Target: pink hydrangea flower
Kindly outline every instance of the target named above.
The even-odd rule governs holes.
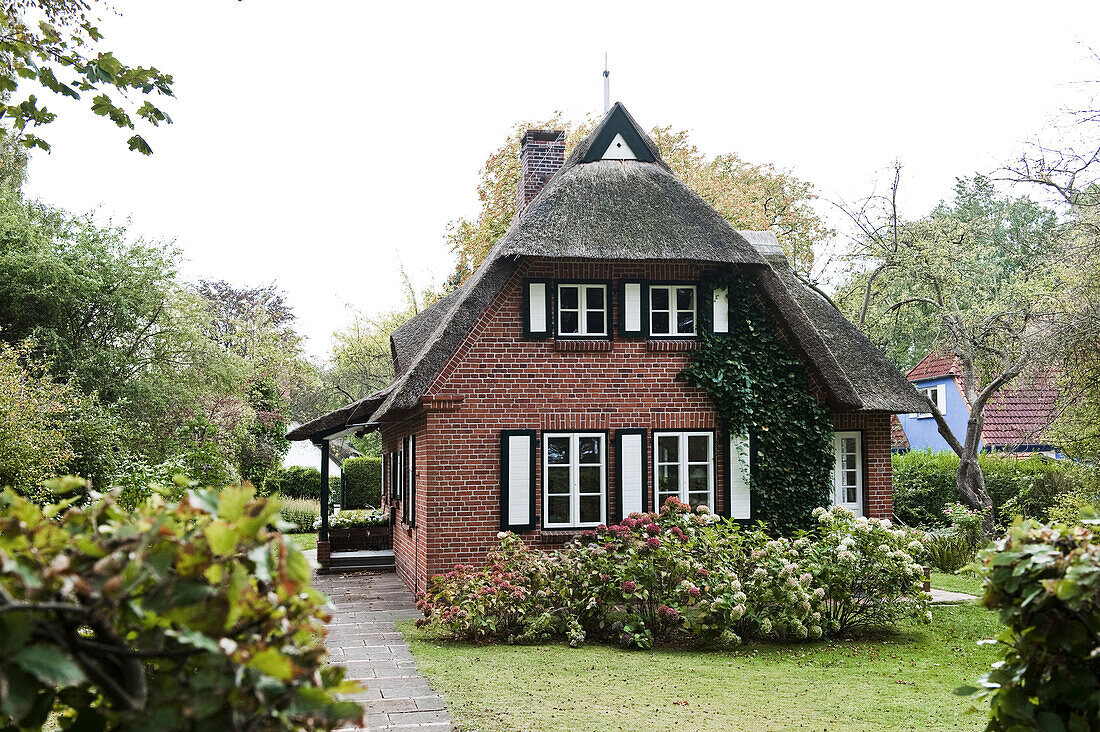
[[[637,585],[632,581],[626,581],[622,583],[622,590],[627,593],[632,593],[637,590]]]
[[[659,616],[669,620],[673,620],[679,617],[679,613],[676,609],[666,605],[661,605],[658,609],[658,614]]]
[[[655,537],[652,537],[647,540],[647,546],[653,549],[659,548],[661,545],[661,540]]]
[[[651,523],[645,527],[646,532],[652,536],[657,536],[660,532],[660,528],[657,524]]]

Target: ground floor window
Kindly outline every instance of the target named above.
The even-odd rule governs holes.
[[[606,436],[601,433],[544,433],[543,478],[543,525],[548,528],[566,528],[596,526],[606,521]]]
[[[835,458],[834,477],[835,494],[834,502],[851,510],[858,516],[863,514],[863,476],[862,435],[859,431],[834,432],[834,454]]]
[[[676,497],[694,508],[702,504],[714,512],[714,487],[715,481],[714,458],[714,434],[709,432],[656,432],[654,436],[654,476],[656,508],[660,508],[669,497]]]

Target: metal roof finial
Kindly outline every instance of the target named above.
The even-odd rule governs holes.
[[[609,73],[607,59],[607,54],[605,51],[605,68],[603,72],[604,84],[604,110],[605,115],[609,111],[610,105],[609,78]]]

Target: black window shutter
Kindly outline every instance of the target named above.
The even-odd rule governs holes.
[[[500,507],[501,513],[500,530],[518,532],[529,531],[535,528],[536,474],[536,433],[532,430],[502,430],[501,435],[501,490]]]
[[[553,325],[555,319],[552,307],[552,282],[548,279],[527,278],[522,281],[523,291],[523,332],[525,337],[532,338],[548,338],[554,330]]]
[[[409,523],[410,527],[415,527],[416,523],[416,476],[415,435],[411,435],[408,441],[408,456],[407,460],[408,468],[409,490],[410,502]]]

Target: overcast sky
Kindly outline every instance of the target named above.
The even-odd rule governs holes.
[[[33,155],[27,192],[49,203],[129,221],[136,235],[174,240],[186,255],[185,275],[255,285],[275,282],[285,290],[314,357],[327,355],[332,331],[348,323],[353,308],[372,313],[401,304],[400,262],[420,285],[442,281],[452,264],[443,238],[449,221],[477,213],[476,184],[479,168],[517,120],[546,118],[556,109],[575,119],[602,110],[602,54],[610,53],[612,99],[622,101],[642,125],[687,128],[706,154],[735,152],[752,162],[773,162],[816,184],[825,198],[854,200],[866,194],[896,157],[905,165],[903,206],[915,216],[949,194],[955,176],[994,170],[1083,93],[1077,81],[1100,77],[1100,63],[1088,59],[1090,46],[1100,49],[1100,2],[791,3],[590,2],[404,3],[250,0],[112,0],[119,14],[103,18],[108,47],[127,63],[154,65],[174,75],[177,99],[166,106],[176,123],[146,135],[156,152],[150,159],[125,150],[127,135],[83,109],[49,101],[63,116],[47,130],[54,152]]]

